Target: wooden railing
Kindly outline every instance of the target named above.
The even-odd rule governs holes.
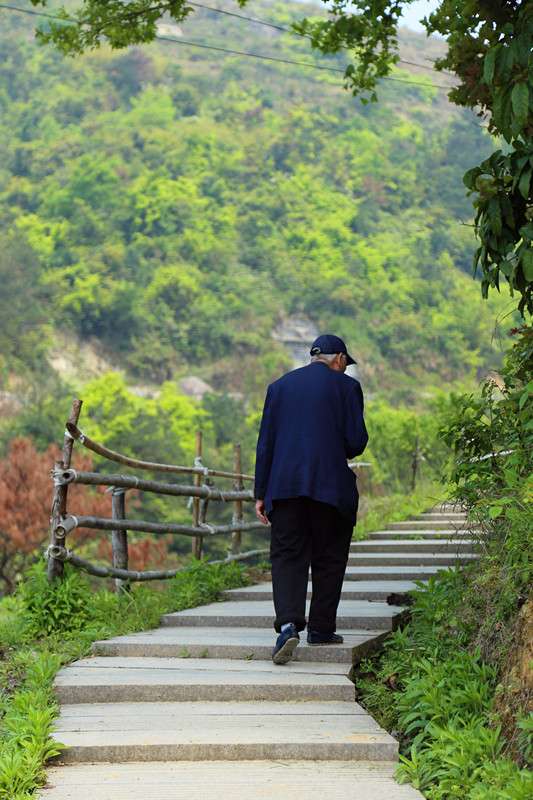
[[[175,534],[191,537],[193,555],[200,560],[204,537],[231,536],[228,556],[222,561],[227,562],[268,554],[268,549],[240,552],[242,532],[266,528],[260,521],[246,522],[243,516],[243,503],[254,503],[253,492],[245,488],[245,482],[254,481],[254,476],[242,473],[240,444],[233,445],[233,471],[208,469],[201,464],[201,432],[197,432],[196,459],[193,467],[142,461],[110,450],[85,434],[78,426],[82,401],[74,399],[66,428],[61,462],[56,462],[52,471],[54,486],[51,520],[51,542],[48,551],[48,576],[51,581],[63,575],[63,564],[67,562],[95,576],[115,579],[119,592],[124,582],[158,580],[172,577],[187,567],[168,570],[148,570],[140,572],[128,569],[128,530],[157,534]],[[161,523],[137,519],[125,519],[125,492],[135,489],[165,495],[191,498],[193,505],[192,525]],[[137,470],[194,476],[194,485],[167,483],[119,473],[81,472],[70,467],[74,442],[111,461]],[[111,532],[113,566],[101,566],[93,564],[66,547],[67,535],[78,528],[86,528]],[[109,487],[111,498],[111,518],[77,516],[67,511],[68,488],[70,484]],[[230,524],[212,525],[205,520],[209,502],[233,503],[233,516]],[[214,485],[214,478],[230,479],[234,482],[230,490],[221,490]]]

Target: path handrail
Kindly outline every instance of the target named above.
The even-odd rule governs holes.
[[[222,491],[214,487],[205,485],[198,487],[186,485],[158,482],[118,473],[101,473],[80,471],[70,468],[66,470],[52,470],[52,476],[59,485],[63,485],[72,483],[86,485],[96,485],[118,487],[174,496],[185,496],[217,501],[228,502],[237,500],[246,501],[254,500],[253,492],[247,490],[239,491]]]
[[[177,473],[206,476],[222,477],[253,481],[255,476],[231,472],[212,470],[202,466],[190,467],[153,462],[147,462],[129,457],[112,450],[98,443],[87,435],[75,424],[67,422],[66,429],[69,435],[85,447],[96,453],[108,459],[134,468],[171,473]]]

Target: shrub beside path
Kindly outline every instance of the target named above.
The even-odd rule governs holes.
[[[69,747],[48,771],[49,784],[37,794],[43,800],[151,800],[231,800],[242,797],[299,800],[346,800],[421,800],[422,795],[411,786],[399,786],[393,779],[399,744],[354,701],[354,687],[349,677],[352,664],[378,651],[389,632],[397,626],[404,607],[388,604],[415,587],[413,580],[425,580],[441,568],[475,557],[473,542],[460,530],[464,517],[446,511],[416,516],[406,523],[392,523],[363,542],[353,542],[338,617],[338,629],[345,638],[342,646],[308,647],[304,636],[291,663],[278,667],[270,661],[274,639],[271,583],[227,591],[227,601],[163,616],[158,629],[94,643],[94,656],[75,662],[58,673],[54,688],[62,708],[56,738]]]

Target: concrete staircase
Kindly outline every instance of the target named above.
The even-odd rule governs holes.
[[[422,795],[410,786],[398,786],[393,779],[398,743],[354,701],[354,688],[348,677],[352,663],[378,651],[389,632],[397,625],[404,608],[386,603],[391,595],[402,595],[443,567],[476,558],[473,543],[464,531],[457,532],[464,523],[462,515],[421,515],[407,523],[396,523],[360,542],[353,543],[338,616],[338,629],[344,636],[344,645],[329,647],[308,647],[304,636],[291,663],[278,667],[270,661],[274,640],[271,584],[226,591],[227,601],[164,616],[158,629],[94,643],[94,656],[69,665],[58,674],[54,689],[62,707],[56,737],[70,748],[61,755],[61,764],[48,771],[50,785],[38,795],[45,800],[118,800],[122,797],[197,800],[250,797],[310,800],[328,795],[331,800],[356,796],[358,800],[421,800]]]

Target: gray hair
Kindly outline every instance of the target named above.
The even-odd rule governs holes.
[[[311,362],[313,362],[317,360],[323,360],[330,363],[335,359],[337,354],[331,354],[321,353],[310,357],[311,358]]]

